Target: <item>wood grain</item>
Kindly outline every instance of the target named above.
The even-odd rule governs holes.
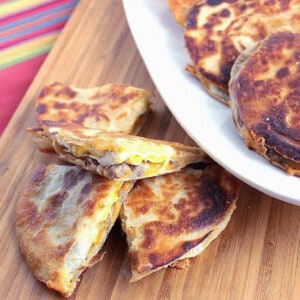
[[[155,96],[153,112],[141,134],[148,137],[184,142],[189,145],[193,143],[172,116],[160,97],[141,59],[128,28],[121,1],[117,0],[81,0],[71,18],[27,93],[0,140],[0,190],[1,196],[0,219],[0,245],[1,261],[0,284],[0,299],[62,299],[58,294],[48,289],[31,275],[19,252],[14,231],[14,213],[15,205],[35,166],[42,160],[50,162],[54,159],[39,152],[26,132],[26,127],[34,125],[34,101],[42,86],[57,81],[74,84],[80,87],[98,86],[110,82],[122,82],[152,90]],[[138,282],[129,284],[129,264],[125,239],[117,223],[104,246],[105,255],[102,261],[84,273],[80,284],[71,299],[270,299],[300,299],[300,257],[299,252],[300,230],[300,208],[269,197],[243,184],[241,196],[238,202],[238,207],[225,231],[202,254],[191,261],[191,267],[182,270],[168,269],[156,273]]]

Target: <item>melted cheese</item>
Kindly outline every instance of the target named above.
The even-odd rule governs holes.
[[[111,211],[111,208],[113,204],[119,200],[119,192],[123,184],[123,182],[119,182],[115,181],[113,185],[113,190],[110,191],[107,196],[107,200],[105,202],[105,206],[103,207],[99,207],[99,210],[97,214],[97,218],[98,222],[102,222],[107,219],[108,216]]]
[[[110,155],[115,160],[110,164],[119,164],[124,162],[133,165],[140,165],[142,162],[147,161],[153,163],[158,163],[169,162],[176,154],[175,150],[170,146],[166,144],[160,144],[142,140],[118,138],[112,141],[98,141],[88,140],[85,145],[72,144],[72,145],[60,142],[64,145],[64,147],[74,155],[78,157],[88,155],[97,160],[101,160],[106,155]]]
[[[80,266],[85,263],[87,259],[92,257],[97,253],[93,253],[101,246],[103,242],[110,225],[114,223],[118,214],[116,211],[115,207],[119,207],[118,202],[120,197],[119,192],[122,188],[123,182],[114,182],[111,186],[111,188],[104,199],[100,201],[95,213],[95,215],[91,218],[87,218],[81,225],[82,229],[78,231],[77,243],[73,247],[68,256],[67,263],[67,268],[68,272],[75,270]],[[111,212],[112,214],[108,223],[105,222],[109,216]],[[98,226],[101,222],[103,225]]]
[[[136,165],[140,165],[144,161],[148,161],[152,163],[160,163],[168,161],[175,156],[175,152],[173,148],[169,146],[164,144],[160,145],[149,142],[150,143],[138,143],[131,148],[126,148],[125,144],[124,152],[120,153],[119,158],[119,162],[125,162],[129,164]]]
[[[100,245],[98,244],[102,242],[105,237],[109,228],[116,220],[119,214],[120,209],[121,205],[119,202],[115,202],[112,207],[111,209],[112,211],[112,216],[111,216],[109,224],[106,224],[106,226],[102,226],[104,227],[100,230],[99,229],[98,235],[94,243],[96,245]]]

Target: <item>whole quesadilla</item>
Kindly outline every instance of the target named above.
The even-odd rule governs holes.
[[[39,147],[41,151],[48,152],[54,151],[61,159],[108,178],[116,180],[133,180],[165,174],[178,171],[189,164],[209,159],[203,151],[198,147],[184,145],[180,143],[156,140],[137,136],[86,128],[79,126],[50,122],[39,128],[28,130],[34,134]]]
[[[53,164],[46,166],[41,164],[35,171],[26,189],[17,204],[15,218],[16,232],[20,248],[29,268],[37,279],[45,283],[48,287],[57,291],[66,297],[70,296],[74,291],[83,271],[98,261],[101,257],[99,252],[119,214],[120,208],[124,199],[132,187],[133,181],[117,182],[98,176],[79,167],[75,166]]]
[[[179,172],[145,179],[138,181],[135,186],[125,200],[120,213],[123,229],[126,234],[129,247],[129,255],[131,263],[131,281],[136,281],[161,269],[171,266],[183,265],[186,259],[197,255],[203,251],[226,227],[236,206],[236,202],[239,196],[240,184],[238,180],[215,163],[204,165],[200,169],[188,167]]]

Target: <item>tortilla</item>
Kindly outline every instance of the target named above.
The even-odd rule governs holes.
[[[199,79],[205,89],[215,98],[225,104],[229,105],[228,85],[233,64],[239,55],[248,49],[253,48],[256,44],[267,36],[284,27],[288,27],[296,32],[300,32],[300,0],[294,0],[288,1],[278,0],[272,1],[272,5],[269,0],[247,0],[221,1],[203,0],[192,8],[187,17],[187,23],[185,31],[185,45],[190,58],[187,69],[192,75]]]
[[[134,182],[117,182],[95,175],[76,166],[51,164],[47,166],[41,164],[37,168],[17,204],[15,216],[16,233],[21,251],[30,270],[37,279],[45,283],[48,287],[57,291],[66,297],[70,296],[74,291],[83,271],[97,262],[101,257],[99,251],[103,245],[110,230],[118,217],[122,202],[132,187]]]
[[[232,77],[229,85],[229,89],[231,97],[231,109],[234,123],[239,133],[244,140],[247,146],[261,155],[275,165],[292,175],[300,176],[300,127],[299,116],[300,108],[299,72],[300,54],[299,50],[300,44],[300,34],[287,30],[281,30],[267,37],[254,48],[246,52],[239,56],[234,65],[232,71]]]
[[[36,115],[36,119],[39,126],[43,125],[45,121],[54,121],[69,124],[73,124],[95,129],[135,134],[139,132],[149,113],[151,104],[150,99],[151,95],[150,91],[123,84],[111,83],[99,87],[89,88],[80,88],[70,85],[57,82],[44,87],[41,91],[35,103]]]
[[[186,264],[186,259],[197,255],[203,251],[226,227],[236,206],[236,202],[239,195],[240,183],[237,179],[215,163],[205,164],[199,169],[188,167],[179,172],[145,179],[138,181],[130,193],[126,198],[122,207],[120,215],[123,230],[126,234],[129,247],[129,255],[131,263],[132,282],[140,279],[168,266],[181,266]]]

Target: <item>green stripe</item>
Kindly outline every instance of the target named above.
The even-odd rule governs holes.
[[[49,44],[48,44],[29,53],[18,56],[11,60],[9,60],[3,63],[0,63],[0,70],[4,69],[8,67],[12,66],[30,59],[40,55],[46,53],[50,51],[53,45],[53,43]]]

